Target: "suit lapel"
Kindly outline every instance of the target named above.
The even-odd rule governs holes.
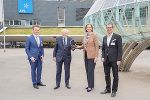
[[[64,48],[63,39],[62,35],[59,40],[62,47]]]
[[[108,46],[107,43],[107,36],[105,36],[104,39],[104,43],[107,47]]]
[[[32,40],[37,47],[38,47],[37,42],[34,36],[32,35],[31,34]]]
[[[69,46],[70,42],[69,44],[70,41],[68,37],[67,38],[67,46]]]

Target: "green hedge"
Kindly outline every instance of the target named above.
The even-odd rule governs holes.
[[[68,34],[73,35],[82,35],[83,33],[83,28],[81,27],[63,27],[65,28],[61,27],[41,27],[40,33],[43,35],[59,35],[61,30],[64,29],[64,28],[69,30],[71,32]],[[27,35],[32,33],[32,31],[31,27],[29,28],[7,28],[5,32],[7,36],[8,35]],[[2,33],[0,33],[0,34],[4,34]]]

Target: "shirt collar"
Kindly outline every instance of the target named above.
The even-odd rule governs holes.
[[[112,34],[108,36],[107,34],[107,37],[111,38],[113,35],[113,33],[110,33]]]
[[[67,39],[69,37],[64,37],[62,36],[63,39]]]
[[[37,35],[33,34],[34,37],[39,37],[39,35]]]

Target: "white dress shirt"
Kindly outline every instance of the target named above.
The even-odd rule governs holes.
[[[112,32],[110,36],[107,35],[107,45],[109,48],[109,45],[113,34]]]
[[[67,45],[67,37],[65,38],[64,36],[63,40],[63,44],[66,45]]]

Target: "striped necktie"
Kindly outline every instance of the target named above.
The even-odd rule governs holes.
[[[40,44],[39,36],[35,36],[35,38],[38,46],[39,48]]]
[[[65,48],[67,45],[66,38],[63,38],[63,44]]]

